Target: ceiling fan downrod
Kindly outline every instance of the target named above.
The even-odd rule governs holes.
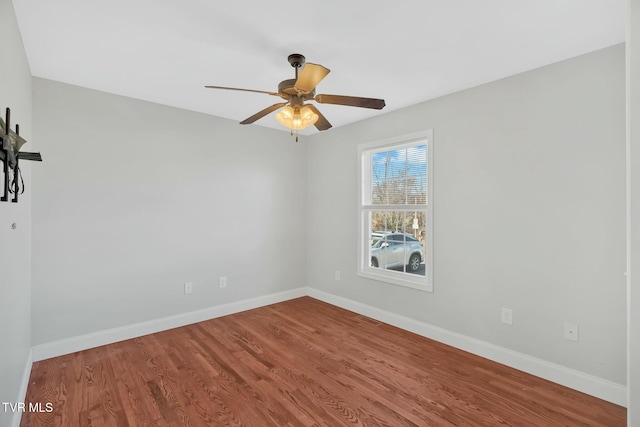
[[[304,65],[305,61],[305,57],[301,54],[293,53],[295,54],[290,54],[288,57],[288,61],[291,65],[291,66],[295,68],[295,78],[297,81],[298,77],[298,72],[300,68]]]

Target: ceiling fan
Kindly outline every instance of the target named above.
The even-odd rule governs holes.
[[[323,104],[331,104],[376,109],[382,109],[385,105],[385,101],[381,99],[337,95],[321,94],[316,95],[315,90],[319,82],[323,80],[330,71],[321,65],[310,63],[305,63],[305,57],[300,54],[292,54],[287,57],[290,65],[295,68],[295,78],[282,81],[278,86],[278,91],[274,92],[218,86],[205,86],[206,88],[232,90],[261,93],[280,97],[287,101],[274,104],[240,122],[240,124],[250,124],[267,115],[279,109],[283,109],[276,114],[276,119],[283,125],[290,128],[293,136],[295,130],[297,142],[297,131],[313,124],[320,131],[326,130],[332,127],[330,123],[314,105],[306,102],[313,101]]]

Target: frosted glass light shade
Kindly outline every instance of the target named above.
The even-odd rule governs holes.
[[[293,130],[298,130],[303,129],[311,125],[315,124],[319,117],[316,113],[314,113],[307,105],[299,106],[292,106],[288,105],[276,114],[276,118],[280,124]]]

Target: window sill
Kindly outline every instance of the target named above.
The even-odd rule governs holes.
[[[428,292],[433,292],[433,286],[429,282],[427,277],[419,275],[413,275],[409,273],[399,272],[389,270],[367,267],[368,268],[359,269],[358,276],[374,280],[401,286]]]

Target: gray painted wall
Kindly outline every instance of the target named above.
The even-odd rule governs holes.
[[[42,79],[34,78],[34,131],[48,160],[33,175],[33,345],[154,319],[304,286],[306,281],[306,143],[296,143],[287,133],[253,126],[239,126],[236,122]],[[184,296],[183,283],[193,281],[193,294]],[[219,289],[219,276],[228,276],[228,288]]]
[[[30,163],[24,162],[22,168],[27,191],[19,197],[19,203],[1,202],[0,207],[0,325],[2,329],[2,336],[0,340],[0,402],[15,402],[18,397],[22,379],[31,345],[31,314],[30,309],[31,283],[31,192],[32,184]],[[12,130],[15,123],[20,124],[20,134],[24,136],[29,143],[23,148],[28,151],[36,151],[36,145],[31,137],[31,76],[11,0],[0,0],[0,68],[1,72],[0,85],[0,113],[4,119],[5,107],[11,108],[12,116]],[[0,425],[9,425],[12,415],[0,408]],[[11,223],[16,223],[17,228],[12,230]]]
[[[628,163],[630,167],[629,206],[630,219],[629,248],[629,292],[628,296],[629,318],[629,331],[628,380],[628,426],[640,426],[640,2],[636,0],[628,0],[627,62],[628,82],[628,104],[629,108],[628,123]]]
[[[618,383],[626,384],[625,187],[625,64],[624,45],[613,47],[313,136],[308,147],[308,231],[308,285],[335,294]],[[431,128],[434,133],[434,293],[429,293],[357,277],[357,144]],[[563,340],[563,322],[579,324],[580,342]],[[513,308],[513,326],[500,324],[500,307]],[[341,281],[334,280],[334,270],[341,270]]]

